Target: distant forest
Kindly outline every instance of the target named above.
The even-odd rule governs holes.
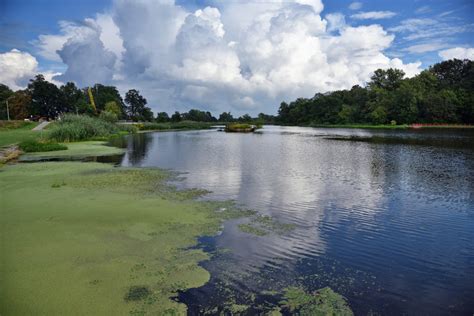
[[[346,124],[394,124],[429,123],[443,123],[474,124],[474,72],[473,61],[453,59],[436,64],[412,78],[404,78],[404,72],[398,69],[376,70],[366,87],[354,86],[349,90],[341,90],[323,94],[318,93],[311,99],[301,98],[289,103],[282,102],[278,112],[277,121],[282,124],[289,125]]]
[[[0,84],[0,119],[20,119],[41,117],[52,119],[69,112],[83,114],[108,116],[136,121],[177,122],[183,120],[207,122],[253,122],[292,125],[359,124],[386,124],[439,123],[474,124],[474,72],[473,61],[453,59],[436,64],[412,78],[404,78],[404,72],[398,69],[376,70],[365,88],[357,85],[348,90],[343,90],[325,93],[317,93],[313,98],[300,98],[289,103],[281,102],[277,116],[261,113],[254,118],[247,114],[234,118],[230,112],[222,112],[217,119],[209,112],[196,109],[183,113],[177,111],[170,115],[165,112],[158,112],[155,116],[144,97],[135,89],[128,90],[123,99],[116,87],[99,84],[81,89],[71,82],[59,87],[47,81],[41,74],[32,79],[25,90],[12,91],[8,86]]]

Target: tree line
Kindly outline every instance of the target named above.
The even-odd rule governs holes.
[[[300,98],[289,103],[281,102],[277,116],[261,113],[253,119],[248,113],[236,118],[229,112],[223,112],[216,118],[208,111],[193,109],[183,113],[176,111],[171,115],[165,112],[158,112],[155,117],[145,98],[135,89],[128,90],[123,99],[116,87],[98,84],[80,89],[71,81],[59,87],[49,82],[40,74],[30,81],[26,89],[14,92],[7,86],[0,83],[0,119],[7,119],[8,115],[11,119],[40,118],[54,119],[64,113],[71,113],[105,116],[109,119],[124,119],[136,121],[177,122],[185,120],[204,122],[248,122],[272,124],[298,125],[339,124],[399,124],[422,123],[451,123],[474,124],[474,72],[473,61],[453,59],[436,64],[412,78],[405,78],[404,72],[398,69],[376,70],[365,88],[357,85],[348,90],[341,90],[328,93],[317,93],[313,98]]]
[[[15,120],[44,118],[49,119],[55,119],[65,113],[71,113],[104,116],[109,120],[125,119],[134,121],[178,122],[185,120],[203,122],[248,122],[254,120],[248,113],[236,118],[229,112],[222,112],[217,119],[208,111],[193,109],[183,113],[176,111],[170,116],[165,112],[159,112],[155,117],[150,107],[147,106],[147,101],[138,90],[132,89],[127,92],[123,99],[116,87],[96,84],[92,87],[78,88],[73,82],[69,82],[59,87],[45,79],[43,75],[39,74],[35,78],[31,79],[26,89],[14,92],[6,85],[0,83],[0,120],[5,120],[9,118]],[[258,117],[272,117],[261,113]]]
[[[277,121],[282,124],[293,125],[342,124],[400,124],[423,123],[443,123],[474,124],[474,72],[473,61],[454,59],[435,64],[412,78],[404,78],[404,72],[398,69],[376,70],[368,83],[366,87],[354,86],[349,90],[341,90],[323,94],[318,93],[312,98],[299,98],[291,103],[282,102],[278,112]]]

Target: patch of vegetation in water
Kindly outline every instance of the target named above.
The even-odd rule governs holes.
[[[149,296],[151,292],[149,288],[145,286],[131,286],[128,291],[124,297],[125,301],[137,301],[142,300]]]
[[[252,234],[258,236],[264,236],[268,234],[273,233],[281,235],[285,234],[295,229],[295,224],[282,223],[276,220],[270,216],[264,215],[257,215],[250,218],[250,223],[243,223],[238,225],[239,229],[245,233]]]
[[[225,130],[227,132],[241,132],[245,133],[254,132],[258,127],[255,125],[253,125],[245,123],[231,123],[226,125]]]
[[[125,151],[123,149],[115,147],[107,146],[106,142],[102,141],[88,141],[86,142],[72,143],[68,143],[66,150],[62,150],[47,152],[34,152],[25,154],[20,157],[20,161],[39,161],[47,159],[58,158],[58,159],[79,158],[91,157],[106,156],[121,154]]]
[[[286,310],[293,314],[304,316],[324,316],[329,315],[352,316],[353,312],[348,305],[346,300],[340,295],[334,292],[331,288],[327,287],[318,290],[312,293],[305,292],[302,288],[296,287],[288,287],[284,293],[284,300],[281,302],[282,310]]]

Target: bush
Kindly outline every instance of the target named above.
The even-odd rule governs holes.
[[[19,144],[20,149],[25,152],[43,152],[54,151],[65,150],[69,149],[65,145],[56,143],[48,142],[39,142],[35,140],[27,140],[29,141],[24,141]]]
[[[50,131],[49,138],[60,142],[68,142],[98,139],[105,139],[122,131],[127,132],[133,132],[135,129],[120,125],[122,126],[100,119],[83,115],[75,115],[69,114],[64,116],[60,122]]]
[[[99,116],[100,119],[106,121],[106,122],[115,123],[118,121],[118,115],[112,112],[108,111],[102,111]]]

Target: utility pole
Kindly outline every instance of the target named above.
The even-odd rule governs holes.
[[[8,98],[6,100],[7,116],[7,120],[10,121],[9,109]]]

